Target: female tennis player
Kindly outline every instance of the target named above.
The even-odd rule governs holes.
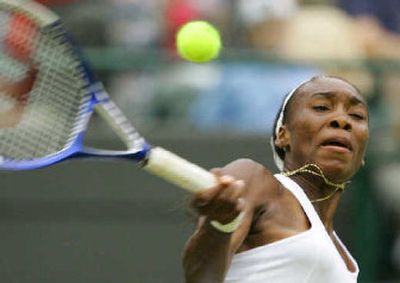
[[[251,282],[296,283],[301,282],[314,283],[345,283],[356,282],[359,270],[357,264],[335,232],[333,222],[337,207],[347,182],[362,165],[369,134],[367,104],[358,90],[351,84],[339,78],[322,76],[313,78],[301,84],[287,96],[277,117],[271,144],[273,148],[275,162],[282,173],[273,175],[270,170],[251,160],[237,160],[222,168],[211,170],[219,178],[219,185],[195,195],[192,204],[199,216],[197,229],[186,244],[183,261],[186,282]]]

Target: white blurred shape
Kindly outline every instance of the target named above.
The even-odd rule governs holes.
[[[0,112],[3,112],[12,109],[15,105],[15,100],[8,97],[4,94],[0,92]]]
[[[238,12],[241,19],[246,25],[253,25],[258,24],[267,20],[280,19],[286,19],[295,14],[298,9],[298,5],[296,0],[239,0],[238,5]]]

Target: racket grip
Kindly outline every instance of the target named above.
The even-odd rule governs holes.
[[[217,183],[215,176],[208,171],[182,158],[171,152],[159,147],[156,147],[150,150],[147,162],[143,169],[166,180],[167,181],[189,191],[195,193],[207,189],[216,185]]]

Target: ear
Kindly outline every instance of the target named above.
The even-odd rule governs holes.
[[[285,149],[290,149],[290,134],[288,130],[285,125],[284,125],[279,128],[279,129],[277,137],[275,141],[275,145],[280,148],[284,149],[286,151]]]

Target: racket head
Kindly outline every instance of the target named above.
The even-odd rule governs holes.
[[[45,7],[33,1],[19,0],[0,0],[0,169],[27,170],[47,166],[73,156],[85,155],[85,148],[83,144],[86,127],[96,105],[107,102],[108,98],[96,82],[92,72],[63,26],[58,16]],[[128,150],[131,155],[137,153],[142,158],[141,148]],[[102,155],[102,152],[88,151],[93,155]],[[101,92],[101,100],[95,95]]]

